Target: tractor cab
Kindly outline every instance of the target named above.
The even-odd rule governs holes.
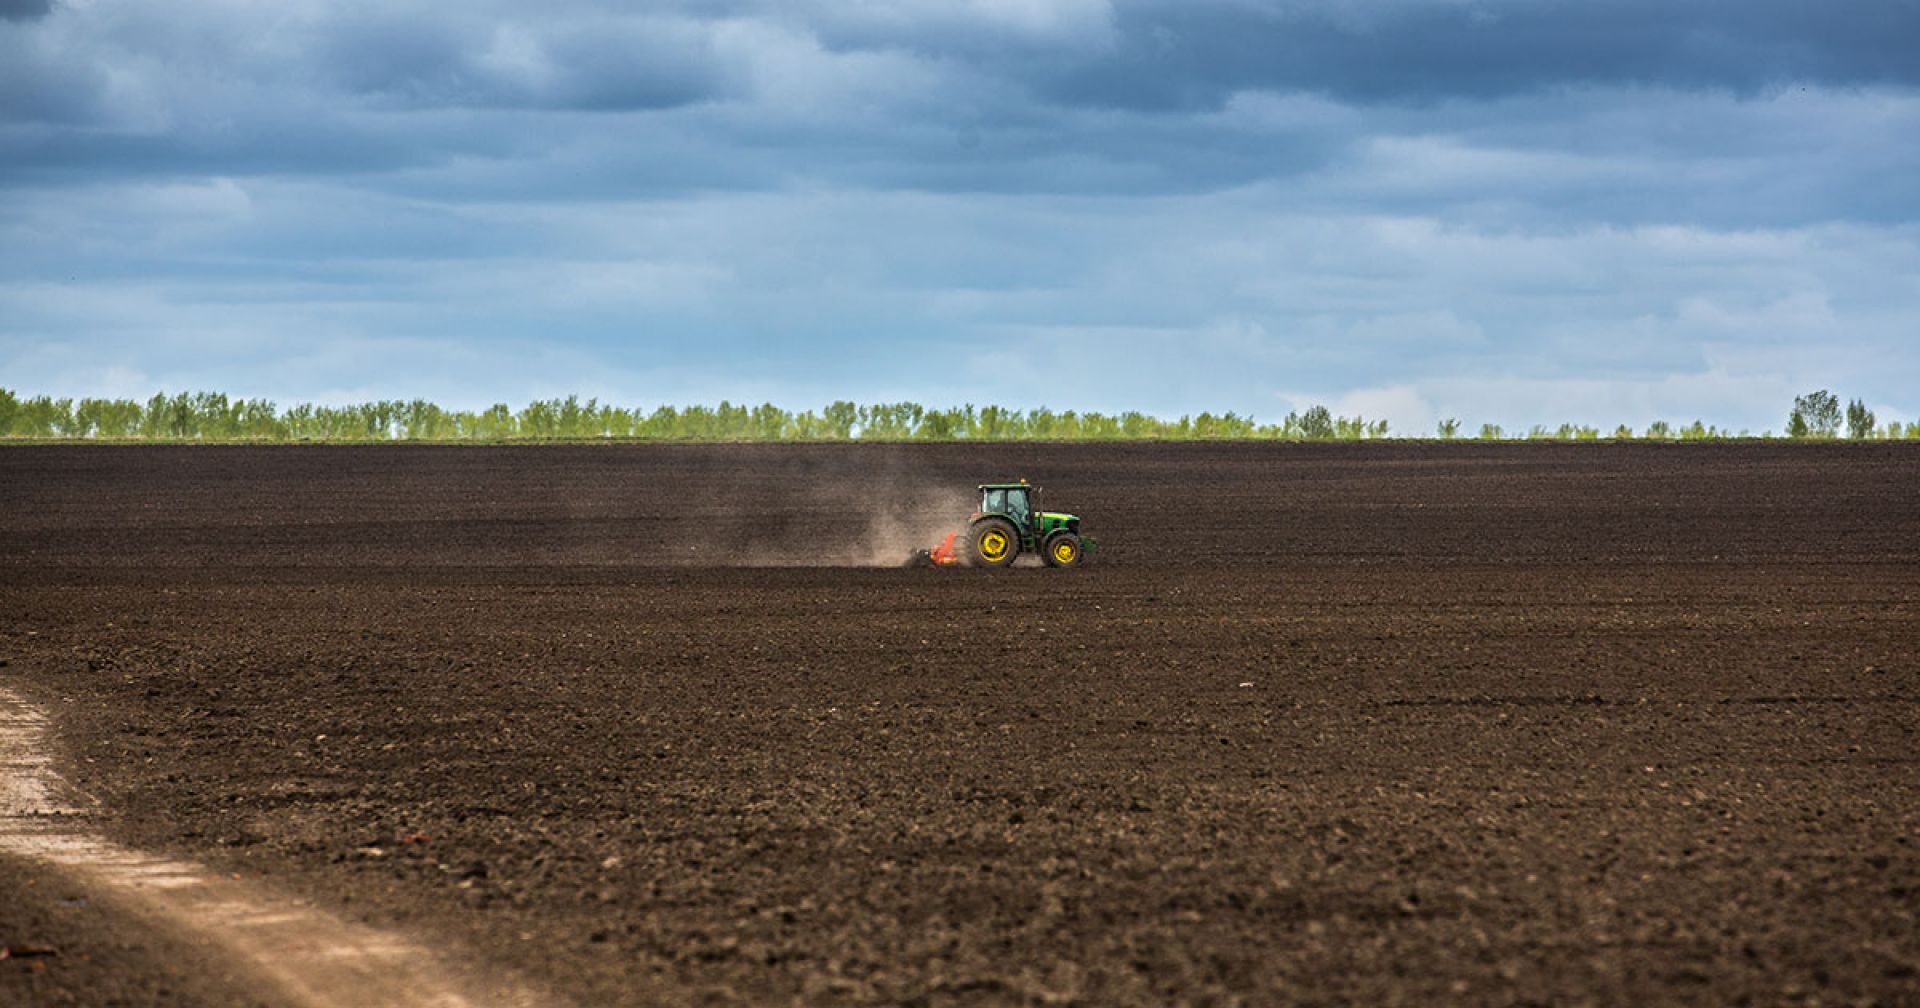
[[[1029,528],[1032,523],[1032,500],[1033,488],[1024,484],[1016,485],[983,485],[979,488],[982,494],[981,504],[976,516],[1003,515],[1010,519],[1017,528]]]

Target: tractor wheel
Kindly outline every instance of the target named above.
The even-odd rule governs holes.
[[[1081,562],[1083,555],[1082,543],[1078,535],[1067,531],[1059,531],[1048,537],[1043,545],[1042,554],[1048,566],[1063,568],[1076,566]]]
[[[1010,522],[998,518],[982,520],[975,525],[969,537],[969,558],[973,565],[985,567],[1005,567],[1011,565],[1019,553],[1019,538],[1016,530]]]

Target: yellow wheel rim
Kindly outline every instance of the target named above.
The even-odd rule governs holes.
[[[1061,541],[1054,546],[1053,553],[1055,560],[1063,565],[1073,562],[1075,555],[1075,546],[1069,542]]]
[[[1009,539],[1000,531],[989,531],[981,537],[979,545],[982,556],[990,560],[998,560],[1005,555],[1009,547]]]

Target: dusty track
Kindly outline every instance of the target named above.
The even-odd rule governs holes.
[[[1903,446],[1229,446],[13,450],[0,453],[1,679],[52,710],[73,782],[100,797],[113,840],[268,877],[333,909],[526,972],[587,1003],[1219,1003],[1913,1001],[1920,978],[1920,781],[1915,756],[1920,717],[1920,457]],[[712,558],[855,557],[872,520],[864,494],[911,493],[1011,475],[1038,481],[1104,541],[1095,564],[1074,574],[704,567]]]
[[[89,812],[52,768],[46,754],[46,719],[37,707],[0,688],[0,853],[51,869],[93,897],[199,947],[195,968],[206,969],[210,958],[247,987],[231,992],[250,1001],[321,1008],[471,1008],[475,1005],[536,1007],[555,1003],[507,981],[484,982],[452,970],[433,951],[398,936],[342,920],[301,900],[194,862],[136,851],[107,841],[91,831]]]

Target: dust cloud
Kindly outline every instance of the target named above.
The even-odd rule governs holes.
[[[857,551],[851,566],[899,566],[915,550],[930,549],[948,534],[962,531],[978,502],[971,491],[949,487],[921,487],[914,490],[895,490],[890,502],[870,516],[866,549]]]
[[[914,551],[931,549],[950,533],[962,532],[978,502],[971,486],[959,487],[905,481],[868,483],[861,489],[865,507],[843,513],[835,521],[774,527],[762,525],[751,532],[753,548],[738,555],[734,567],[902,567]]]

